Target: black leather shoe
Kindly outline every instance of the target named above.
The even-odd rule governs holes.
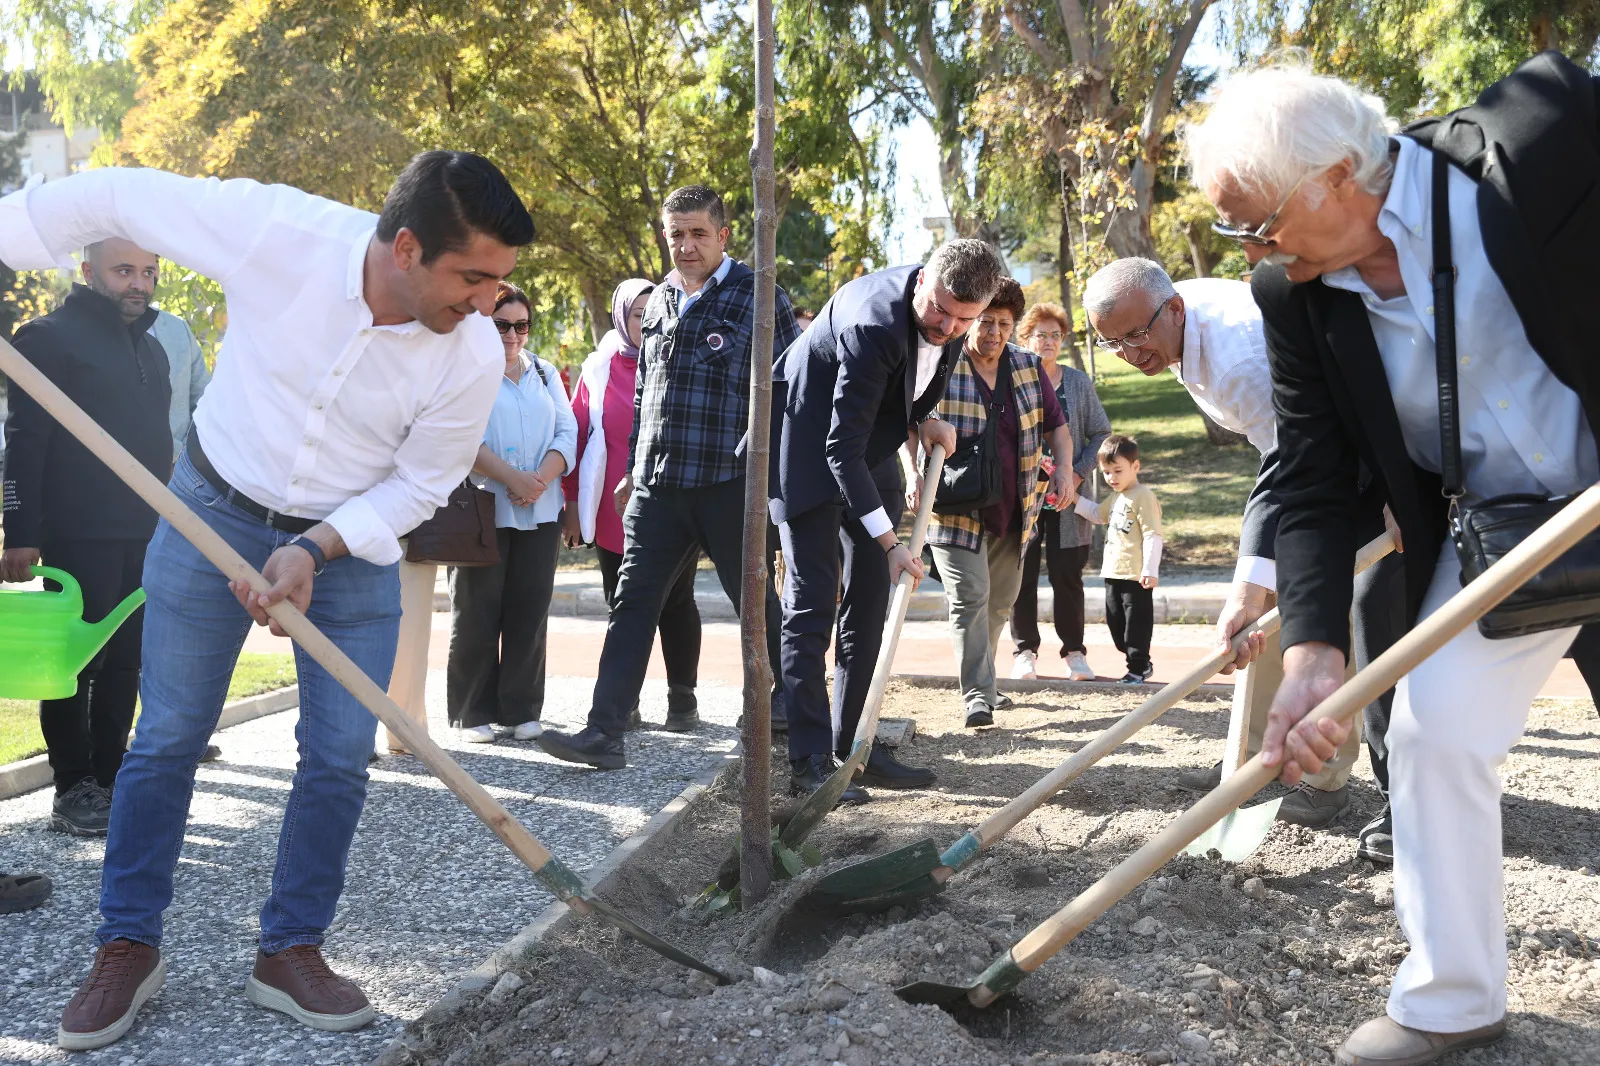
[[[893,789],[911,789],[924,788],[934,783],[936,776],[931,769],[908,766],[900,762],[887,750],[878,746],[874,746],[858,779],[863,785]]]
[[[626,764],[623,739],[610,737],[596,727],[586,726],[582,731],[571,737],[557,731],[546,729],[535,741],[545,752],[563,761],[587,765],[606,770],[622,769]]]
[[[770,722],[770,729],[772,736],[788,735],[789,725],[785,709],[780,705],[778,701],[774,701],[771,711]]]
[[[701,725],[697,707],[697,699],[693,689],[669,686],[667,716],[661,729],[671,732],[689,732]]]
[[[833,773],[839,765],[830,754],[820,753],[797,759],[790,759],[791,771],[790,794],[798,796],[808,796],[816,791]],[[839,804],[860,804],[870,801],[870,794],[854,782],[850,783],[840,797]]]
[[[1393,866],[1393,836],[1392,815],[1387,803],[1379,816],[1361,829],[1358,838],[1357,857],[1376,865]]]
[[[639,702],[636,700],[631,708],[625,728],[628,731],[634,731],[644,728],[644,724],[640,710]]]
[[[1210,792],[1220,785],[1222,764],[1220,761],[1208,769],[1195,769],[1184,771],[1178,774],[1175,783],[1179,788],[1192,793],[1202,794]]]

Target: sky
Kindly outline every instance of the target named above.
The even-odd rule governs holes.
[[[909,125],[893,131],[892,138],[897,165],[897,178],[893,194],[894,211],[885,243],[888,263],[897,264],[919,261],[931,250],[932,234],[923,227],[923,218],[945,216],[949,214],[940,187],[937,142],[930,124],[919,116]],[[1218,23],[1221,8],[1214,6],[1208,13],[1186,57],[1186,65],[1217,70],[1228,65],[1226,56],[1218,43]]]

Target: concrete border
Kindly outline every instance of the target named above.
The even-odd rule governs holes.
[[[292,686],[260,694],[226,705],[216,727],[220,731],[271,714],[282,712],[298,705],[298,686]],[[0,800],[6,800],[48,786],[52,780],[47,756],[43,754],[0,766]]]
[[[597,864],[585,872],[584,881],[591,890],[602,896],[621,868],[648,847],[668,844],[691,811],[707,800],[719,777],[737,767],[743,749],[737,744],[731,751],[713,757],[705,768],[692,779],[688,786],[652,817],[644,827],[620,843]],[[547,936],[565,928],[574,920],[570,907],[556,900],[543,909],[536,918],[460,979],[419,1017],[418,1023],[435,1024],[471,1004],[475,996],[492,987],[500,974],[513,967]],[[407,1042],[408,1031],[401,1031],[376,1059],[374,1066],[399,1066],[410,1061],[409,1055],[414,1045]]]
[[[1105,681],[1074,681],[1066,679],[997,679],[997,686],[1001,691],[1022,692],[1053,692],[1103,695],[1124,692],[1149,695],[1162,691],[1167,685],[1152,683],[1129,685]],[[958,678],[949,675],[907,674],[895,673],[891,678],[918,688],[958,689]],[[1219,696],[1231,698],[1234,688],[1232,684],[1206,683],[1197,687],[1189,695]]]

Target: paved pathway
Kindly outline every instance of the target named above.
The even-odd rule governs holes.
[[[352,851],[347,886],[327,946],[333,966],[360,982],[378,1010],[378,1022],[355,1034],[319,1034],[247,1003],[241,992],[254,958],[257,915],[269,882],[282,810],[294,764],[292,711],[256,720],[220,734],[224,760],[201,767],[173,904],[166,917],[167,982],[127,1039],[100,1051],[67,1057],[54,1043],[59,1012],[88,967],[104,844],[48,831],[49,789],[0,803],[0,868],[42,870],[56,879],[55,898],[40,910],[0,918],[0,1063],[160,1064],[353,1064],[370,1062],[407,1019],[415,1018],[455,980],[536,916],[551,898],[460,802],[410,758],[387,757],[373,768],[368,804]],[[434,670],[428,687],[433,734],[555,853],[580,871],[594,864],[675,796],[712,756],[734,745],[739,693],[722,685],[702,684],[700,698],[705,727],[693,736],[646,732],[629,735],[630,770],[605,775],[555,762],[531,744],[458,745],[443,721],[443,674]],[[592,680],[551,678],[544,720],[571,727],[585,712]],[[652,681],[643,700],[647,720],[664,714],[665,685]]]

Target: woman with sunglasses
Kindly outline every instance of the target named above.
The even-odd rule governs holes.
[[[451,570],[452,627],[447,674],[447,711],[466,743],[493,743],[496,725],[510,730],[514,740],[531,740],[539,734],[545,682],[546,628],[559,550],[563,495],[560,478],[575,465],[577,427],[556,367],[523,350],[531,322],[531,304],[524,291],[509,283],[501,283],[492,317],[504,345],[505,371],[472,473],[474,482],[494,494],[500,562],[490,566]]]

